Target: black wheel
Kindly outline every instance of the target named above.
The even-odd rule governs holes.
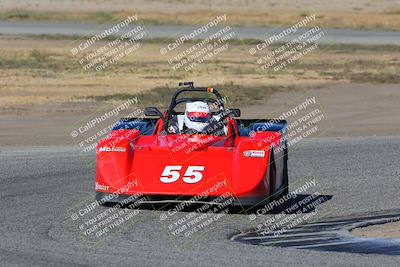
[[[282,159],[284,160],[283,164],[283,183],[284,189],[282,195],[283,196],[288,194],[289,192],[288,169],[288,152],[287,147],[285,142],[284,158]]]
[[[288,167],[287,163],[288,159],[288,153],[287,148],[285,143],[285,146],[283,158],[283,182],[280,188],[276,189],[278,191],[273,191],[272,193],[273,199],[279,199],[288,194],[289,194],[289,190],[288,171]],[[275,190],[276,182],[276,169],[273,156],[273,152],[271,158],[272,159],[270,164],[272,169],[270,169],[271,178],[270,182],[271,186],[272,189]]]
[[[270,182],[269,180],[270,194],[270,198],[272,199],[274,199],[279,196],[276,195],[276,167],[274,159],[274,154],[272,148],[271,151],[269,166]]]

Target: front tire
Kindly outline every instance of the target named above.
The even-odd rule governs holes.
[[[272,188],[271,194],[273,197],[273,199],[277,199],[281,198],[286,195],[289,194],[289,190],[288,171],[288,163],[287,165],[288,157],[288,153],[287,148],[285,143],[285,146],[284,153],[283,157],[282,184],[279,188],[275,188],[276,186],[276,172],[275,165],[273,155],[273,152],[271,156],[270,167],[270,180],[271,190]]]

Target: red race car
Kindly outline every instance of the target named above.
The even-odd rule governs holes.
[[[108,138],[99,141],[97,149],[96,198],[99,204],[126,203],[137,200],[139,195],[143,202],[151,203],[192,201],[189,203],[199,203],[218,204],[224,199],[234,199],[228,204],[246,206],[261,205],[288,193],[288,174],[287,165],[288,155],[285,132],[287,125],[286,121],[274,119],[240,119],[240,109],[225,109],[225,101],[216,88],[194,87],[192,82],[180,83],[180,87],[173,96],[168,110],[162,113],[155,107],[145,108],[144,115],[137,118],[123,118],[113,128]]]

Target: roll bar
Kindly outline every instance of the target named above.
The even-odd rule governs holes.
[[[216,96],[216,100],[219,104],[221,110],[224,110],[223,100],[221,95],[220,94],[217,89],[210,87],[194,87],[194,83],[192,82],[180,82],[178,87],[183,87],[183,88],[176,91],[172,97],[171,102],[166,114],[166,119],[164,125],[164,130],[166,130],[168,126],[167,126],[172,117],[172,114],[173,110],[178,103],[177,98],[179,95],[185,92],[205,92],[212,93]],[[195,99],[199,100],[199,97]]]

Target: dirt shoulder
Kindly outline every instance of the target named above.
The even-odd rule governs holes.
[[[355,136],[376,136],[399,135],[400,131],[400,111],[398,107],[400,96],[399,85],[395,84],[376,85],[368,84],[344,84],[328,86],[319,89],[279,92],[273,95],[265,104],[250,106],[242,108],[242,113],[245,116],[258,118],[262,116],[274,117],[291,107],[289,103],[294,99],[303,99],[307,96],[315,96],[331,125],[323,135],[324,136],[338,137]]]
[[[362,237],[373,238],[400,238],[400,221],[397,222],[387,223],[386,224],[376,225],[360,228],[354,229],[351,233],[356,236]]]

